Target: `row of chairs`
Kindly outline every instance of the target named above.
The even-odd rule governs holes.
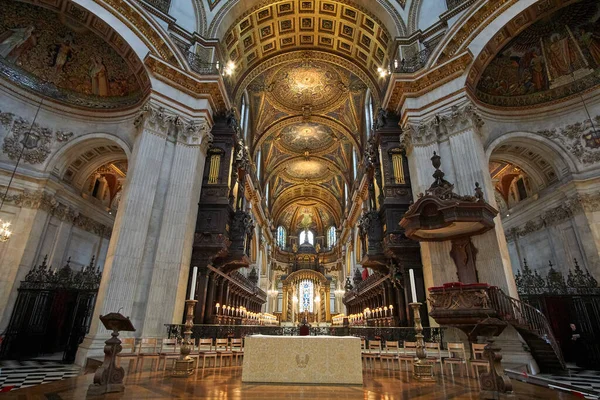
[[[123,351],[116,356],[119,361],[124,360],[130,361],[128,371],[132,372],[143,371],[145,360],[151,361],[151,370],[160,370],[162,365],[162,370],[165,371],[170,360],[172,366],[176,359],[180,358],[180,345],[176,339],[168,339],[146,338],[139,339],[131,338],[123,338],[122,344]],[[193,344],[190,356],[194,361],[194,368],[199,368],[200,360],[202,360],[202,368],[206,368],[208,360],[208,367],[212,363],[213,367],[217,367],[217,360],[219,369],[227,364],[230,366],[239,365],[239,360],[243,359],[244,349],[243,339],[239,338],[218,338],[214,340],[210,338],[201,338],[198,342]]]
[[[472,352],[472,358],[468,359],[465,348],[464,343],[448,343],[448,348],[443,356],[440,343],[425,342],[426,357],[425,362],[431,363],[435,365],[439,364],[442,374],[445,366],[449,364],[451,373],[453,376],[453,366],[458,364],[462,376],[462,366],[469,377],[469,365],[473,376],[479,376],[479,367],[484,367],[489,372],[489,364],[487,360],[483,359],[483,352],[486,344],[471,344]],[[402,348],[399,341],[386,341],[384,345],[380,340],[361,340],[362,358],[367,368],[373,369],[376,361],[379,360],[381,366],[386,362],[387,369],[389,369],[391,361],[392,369],[395,369],[395,362],[398,361],[398,368],[401,369],[401,363],[404,362],[407,369],[409,364],[413,363],[416,356],[417,342],[404,341]]]

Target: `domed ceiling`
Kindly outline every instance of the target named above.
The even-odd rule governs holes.
[[[338,139],[332,128],[319,123],[309,122],[304,122],[284,127],[277,137],[276,145],[282,149],[281,150],[290,152],[292,154],[308,152],[313,154],[330,150],[332,146],[335,146]]]
[[[0,0],[0,74],[5,78],[29,90],[34,90],[61,101],[78,106],[92,108],[115,108],[133,105],[139,102],[149,82],[141,62],[121,37],[106,24],[86,10],[71,2],[56,2],[62,4],[62,8],[56,12],[29,4],[14,1]]]
[[[308,60],[303,60],[282,67],[274,71],[268,79],[267,87],[269,88],[268,97],[275,103],[279,104],[283,110],[292,113],[298,113],[310,107],[312,112],[318,112],[332,107],[344,101],[344,95],[348,82],[348,76],[343,76],[332,66],[322,62],[315,62]]]
[[[600,84],[600,3],[596,0],[584,0],[559,10],[528,27],[510,42],[496,55],[485,69],[476,86],[477,96],[490,105],[512,107],[534,105],[559,100],[596,85]]]

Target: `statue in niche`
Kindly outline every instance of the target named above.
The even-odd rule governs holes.
[[[10,29],[1,34],[0,35],[0,55],[10,61],[15,62],[24,51],[34,46],[36,41],[36,39],[33,33],[36,28],[32,25],[26,27]]]
[[[91,65],[89,69],[89,74],[91,81],[92,89],[92,93],[96,95],[103,96],[108,96],[109,92],[109,88],[107,74],[107,70],[103,62],[101,57],[97,55],[90,57]]]
[[[55,49],[54,64],[53,62],[54,72],[57,74],[64,72],[64,67],[71,57],[73,53],[73,40],[70,34],[64,38],[63,42],[57,45]]]

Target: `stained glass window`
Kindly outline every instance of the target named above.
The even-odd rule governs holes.
[[[304,280],[300,282],[300,312],[306,310],[309,312],[313,312],[313,302],[314,286],[312,281],[308,280]]]
[[[282,249],[286,247],[287,238],[286,235],[286,231],[284,227],[283,226],[279,226],[277,229],[277,242],[280,248],[282,248]]]
[[[335,246],[336,242],[336,231],[335,226],[331,226],[328,231],[328,246],[331,247]]]

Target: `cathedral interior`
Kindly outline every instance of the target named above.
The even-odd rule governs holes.
[[[600,2],[591,0],[0,0],[0,390],[35,397],[38,383],[10,373],[43,361],[74,370],[55,383],[67,399],[105,392],[124,390],[133,398],[143,398],[144,384],[175,397],[185,394],[170,387],[196,357],[194,380],[181,380],[203,398],[216,398],[221,382],[199,365],[214,353],[214,369],[227,371],[232,398],[272,398],[246,382],[351,383],[355,372],[364,389],[392,399],[400,391],[425,398],[461,398],[468,393],[486,398],[568,398],[572,395],[600,396],[600,111]],[[326,342],[320,354],[294,353],[298,340],[307,335]],[[360,337],[359,366],[324,354],[351,354]],[[516,378],[537,376],[564,391],[553,391]],[[382,377],[390,360],[411,373]],[[326,364],[326,371],[312,381],[294,380],[306,370],[317,371]],[[266,365],[279,368],[280,381],[266,379]],[[281,364],[269,354],[295,354],[290,364]],[[262,348],[259,341],[274,336],[286,341]],[[319,385],[291,392],[313,396]],[[439,379],[452,371],[452,384]],[[325,381],[339,372],[342,381]],[[225,339],[225,350],[212,346]],[[202,338],[212,342],[202,351]],[[147,343],[156,346],[144,356]]]

